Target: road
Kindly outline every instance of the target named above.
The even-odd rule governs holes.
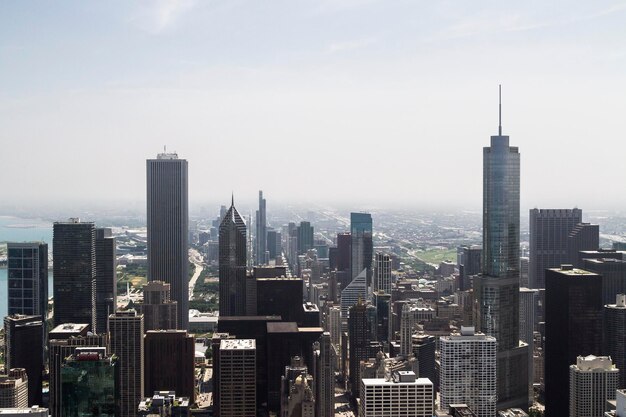
[[[194,249],[189,249],[189,258],[191,262],[195,265],[195,271],[192,277],[189,282],[189,299],[191,300],[193,296],[193,291],[196,283],[204,268],[202,264],[202,256],[198,251]]]

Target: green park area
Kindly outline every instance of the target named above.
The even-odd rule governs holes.
[[[416,257],[417,257],[424,262],[431,264],[438,264],[443,261],[448,260],[456,263],[457,249],[441,248],[436,249],[428,249],[424,251],[420,251],[415,253]]]

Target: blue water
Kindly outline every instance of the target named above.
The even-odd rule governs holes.
[[[7,216],[0,216],[0,243],[7,242],[15,242],[42,241],[48,243],[48,253],[52,254],[52,246],[53,226],[52,222],[47,221],[40,219],[25,219]],[[0,317],[6,316],[7,312],[7,296],[8,292],[7,283],[7,272],[6,268],[0,268]],[[53,275],[52,270],[49,271],[48,285],[49,296],[52,296],[52,287]]]

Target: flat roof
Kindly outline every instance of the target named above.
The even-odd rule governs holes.
[[[583,269],[575,268],[572,267],[571,269],[565,268],[549,268],[550,271],[553,271],[558,272],[564,275],[573,276],[597,276],[598,274],[594,272],[588,271]]]
[[[222,339],[220,342],[220,350],[251,350],[256,349],[256,343],[255,339]]]
[[[408,385],[421,385],[434,386],[431,380],[427,378],[416,378],[414,382],[395,382],[392,380],[388,381],[384,378],[363,378],[362,381],[365,386],[378,386],[383,385],[387,386]]]
[[[66,323],[57,326],[50,332],[53,333],[74,333],[83,331],[83,330],[89,326],[89,324],[81,323]]]

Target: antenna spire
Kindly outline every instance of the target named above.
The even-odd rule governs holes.
[[[499,136],[502,136],[502,113],[501,94],[501,85],[499,85]]]
[[[231,192],[231,206],[235,207],[234,206],[234,192]]]

